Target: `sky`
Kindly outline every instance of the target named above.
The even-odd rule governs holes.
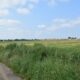
[[[66,38],[70,36],[72,37],[76,37],[80,38],[80,0],[0,0],[0,39],[17,39],[15,38],[20,39],[44,39],[61,38]]]

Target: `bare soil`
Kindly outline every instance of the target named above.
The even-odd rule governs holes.
[[[14,74],[12,70],[5,65],[1,63],[0,64],[0,80],[22,80],[22,79]]]

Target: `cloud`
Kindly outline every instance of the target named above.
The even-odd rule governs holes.
[[[28,4],[28,7],[31,11],[33,9],[35,5],[33,4]]]
[[[75,19],[68,19],[58,18],[53,20],[51,24],[50,22],[50,25],[37,25],[39,26],[37,27],[42,29],[42,31],[47,31],[45,32],[50,31],[55,31],[59,29],[66,28],[71,28],[80,26],[80,18],[79,17]],[[46,26],[46,27],[45,28],[45,26]]]
[[[24,15],[29,14],[31,12],[30,9],[26,8],[18,8],[17,11],[19,14]]]
[[[30,2],[35,4],[39,2],[39,0],[29,0]]]
[[[75,18],[77,19],[57,19],[53,20],[52,27],[51,28],[55,29],[53,28],[57,29],[66,28],[71,28],[75,27],[80,26],[80,18]]]
[[[0,8],[10,8],[14,6],[21,5],[25,5],[25,3],[29,0],[0,0]]]
[[[0,0],[0,16],[4,17],[2,16],[7,16],[8,14],[8,12],[9,14],[11,9],[15,9],[15,12],[16,10],[19,14],[23,15],[27,15],[28,14],[33,10],[34,6],[40,2],[40,0]],[[52,5],[56,5],[60,3],[61,2],[68,2],[71,0],[44,0],[46,1],[44,2],[49,1],[47,2],[51,5],[52,3]],[[23,8],[23,9],[22,10],[22,8]],[[2,14],[3,14],[4,15],[2,15]]]
[[[48,4],[51,5],[56,5],[62,2],[69,2],[71,0],[48,0]]]
[[[7,9],[3,9],[1,10],[0,11],[0,16],[5,16],[9,15],[9,11]]]
[[[47,27],[45,26],[47,25],[38,25],[37,27],[42,29]]]
[[[16,23],[13,25],[11,26],[11,24],[13,24],[13,22],[15,22],[14,20],[13,22],[11,21],[12,23],[11,23],[10,24],[8,23],[7,22],[5,24],[2,24],[0,25],[0,37],[1,39],[18,39],[18,38],[26,38],[26,36],[29,37],[35,34],[32,32],[32,30],[29,29],[24,27],[23,25],[20,24],[20,23]],[[18,26],[15,25],[17,24]],[[1,20],[0,23],[1,23]],[[5,21],[4,22],[5,22]],[[9,21],[10,22],[10,21]]]
[[[21,7],[17,9],[17,12],[22,15],[26,15],[30,13],[34,7],[39,1],[40,0],[26,0],[30,3],[26,6],[29,6],[27,8],[25,7]]]
[[[73,27],[80,26],[80,18],[75,18],[77,19],[57,19],[53,20],[52,26],[58,28],[67,27],[71,27],[69,28]]]
[[[48,0],[48,4],[51,5],[56,5],[56,0]]]
[[[35,4],[38,3],[39,0],[0,0],[0,8],[10,8],[16,6],[23,6],[27,4],[28,3],[29,4],[33,4],[31,3]]]
[[[0,19],[0,26],[11,26],[9,27],[14,26],[16,26],[21,24],[20,21],[16,20],[8,19]]]
[[[38,3],[39,0],[0,0],[0,16],[7,16],[10,11],[10,9],[14,9],[14,8],[17,9],[19,13],[21,13],[23,15],[24,14],[24,15],[27,14],[29,12],[29,10],[33,9],[35,5]],[[23,11],[23,13],[20,12]],[[26,8],[25,6],[27,6]],[[28,5],[30,5],[28,6]],[[24,7],[24,8],[23,8]],[[18,8],[18,9],[17,9]],[[23,8],[23,9],[22,8]],[[16,11],[16,10],[15,11]],[[2,15],[3,14],[3,15]]]

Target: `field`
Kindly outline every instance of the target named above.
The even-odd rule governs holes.
[[[17,75],[21,76],[23,79],[24,80],[80,80],[80,40],[45,40],[41,41],[6,41],[0,42],[0,62],[4,63],[5,64],[11,68],[16,74]]]
[[[36,43],[45,45],[46,46],[55,46],[53,45],[57,46],[62,46],[66,47],[67,46],[71,46],[80,45],[80,40],[35,40],[31,41],[0,41],[0,45],[6,46],[7,45],[15,43],[18,44],[32,45],[36,44]],[[60,45],[58,45],[58,44],[59,44]]]

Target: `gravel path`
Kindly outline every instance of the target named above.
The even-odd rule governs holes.
[[[0,63],[0,80],[21,80],[21,78],[20,78],[15,75],[14,74],[9,68],[4,65],[5,64]]]

